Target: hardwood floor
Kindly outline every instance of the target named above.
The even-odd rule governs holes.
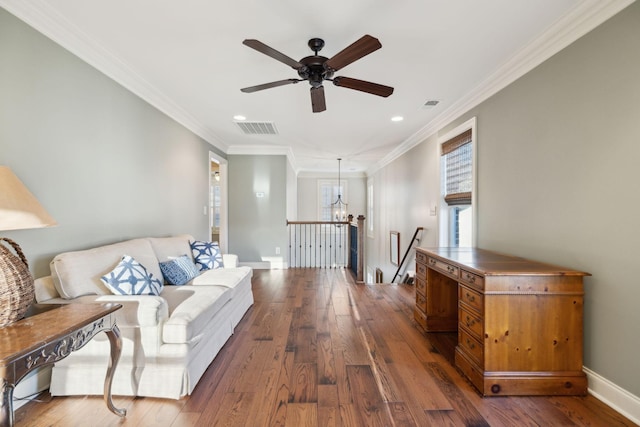
[[[253,284],[255,302],[190,396],[179,401],[148,398],[114,397],[116,406],[127,408],[127,419],[120,419],[108,411],[101,397],[45,397],[46,403],[30,402],[16,412],[17,426],[296,426],[572,426],[627,426],[635,425],[593,397],[508,397],[482,398],[451,364],[455,339],[449,334],[423,334],[413,320],[414,289],[406,285],[355,285],[347,271],[327,269],[291,269],[287,270],[255,270]]]

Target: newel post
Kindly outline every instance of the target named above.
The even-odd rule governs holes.
[[[357,217],[358,230],[357,235],[358,233],[357,242],[358,246],[357,263],[357,268],[356,283],[364,283],[363,275],[364,273],[364,239],[365,229],[364,224],[365,218],[362,214]]]
[[[351,228],[353,225],[353,214],[349,214],[347,219],[349,224],[347,227],[348,229],[347,237],[348,241],[347,265],[347,269],[353,271],[352,258],[351,253],[353,246],[351,230]]]

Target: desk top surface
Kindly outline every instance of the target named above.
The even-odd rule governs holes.
[[[53,341],[60,339],[89,324],[121,308],[121,304],[68,304],[54,305],[50,309],[46,304],[34,305],[25,318],[4,327],[0,328],[0,366],[10,363],[17,358]]]
[[[499,275],[554,275],[591,276],[588,273],[550,264],[534,261],[519,257],[504,254],[478,248],[461,248],[439,247],[437,248],[417,248],[416,250],[424,253],[429,256],[433,256],[465,267],[475,272],[486,276]]]

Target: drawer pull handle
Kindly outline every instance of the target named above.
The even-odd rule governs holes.
[[[447,266],[447,270],[449,273],[453,273],[455,270],[455,268],[451,266]]]
[[[467,300],[471,302],[475,302],[475,296],[470,294],[470,293],[467,292],[466,295]]]
[[[471,319],[470,316],[467,316],[466,319],[466,326],[470,327],[475,324],[475,320]]]
[[[465,275],[467,276],[467,280],[472,283],[476,282],[475,281],[475,276],[469,274]]]
[[[471,349],[474,349],[475,348],[475,344],[468,338],[467,337],[466,342],[467,346]]]

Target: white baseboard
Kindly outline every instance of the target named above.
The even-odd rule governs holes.
[[[587,376],[589,385],[589,393],[632,421],[640,426],[640,398],[634,395],[591,370],[585,367],[583,369]]]
[[[29,402],[29,397],[34,397],[34,395],[48,388],[50,384],[51,372],[52,365],[49,365],[31,372],[21,381],[18,384],[15,388],[13,393],[14,399],[13,405],[14,411]]]

